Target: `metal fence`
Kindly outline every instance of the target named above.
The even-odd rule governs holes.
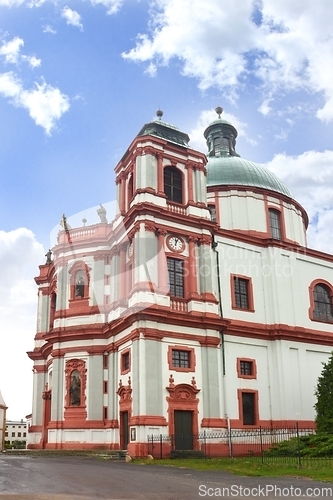
[[[148,453],[155,458],[180,457],[201,457],[205,458],[220,457],[256,457],[267,463],[272,462],[278,458],[286,457],[299,463],[306,458],[303,453],[301,447],[301,437],[316,433],[314,429],[300,429],[296,424],[295,426],[286,428],[262,427],[248,429],[226,429],[219,432],[210,432],[204,431],[196,435],[188,435],[182,434],[174,435],[152,434],[147,436],[148,449]],[[284,442],[288,442],[288,446],[284,447],[280,445]]]

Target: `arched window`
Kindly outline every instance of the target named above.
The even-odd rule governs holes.
[[[54,292],[53,292],[50,297],[50,328],[53,328],[54,322],[54,318],[56,310],[57,302],[57,294]]]
[[[313,312],[313,318],[318,320],[332,322],[333,320],[333,312],[331,290],[325,284],[319,283],[314,286],[313,293],[313,301],[314,305]]]
[[[131,174],[128,181],[127,190],[128,208],[133,197],[133,174]]]
[[[279,240],[281,240],[281,214],[279,211],[272,208],[269,208],[269,212],[270,232],[271,238]]]
[[[179,170],[173,167],[166,167],[164,170],[164,192],[168,200],[178,203],[182,203],[182,176]]]

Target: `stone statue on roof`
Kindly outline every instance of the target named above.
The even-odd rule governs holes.
[[[47,265],[52,263],[52,258],[51,260],[52,253],[53,252],[49,249],[47,253],[45,254],[46,260],[45,264]]]
[[[100,222],[102,223],[106,223],[107,225],[108,221],[106,215],[107,212],[106,211],[105,206],[104,208],[102,204],[100,204],[100,208],[97,211],[98,216],[100,217]]]

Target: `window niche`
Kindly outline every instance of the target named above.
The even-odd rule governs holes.
[[[77,306],[79,302],[81,306],[89,306],[89,298],[90,268],[82,261],[78,261],[69,269],[70,279],[70,292],[69,307]]]
[[[65,419],[77,418],[81,419],[85,419],[87,415],[86,408],[86,398],[85,394],[86,386],[86,365],[84,360],[76,359],[71,359],[66,362],[65,371],[66,388],[65,401],[65,413],[64,415]]]

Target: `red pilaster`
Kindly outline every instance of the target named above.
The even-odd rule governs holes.
[[[189,203],[193,203],[194,202],[193,189],[193,166],[191,163],[187,163],[186,166],[187,171],[188,175],[188,201]]]
[[[158,166],[157,164],[158,176],[157,174],[158,182],[158,195],[164,195],[164,191],[163,186],[164,188],[163,169],[163,158],[162,154],[158,154],[157,156]]]

